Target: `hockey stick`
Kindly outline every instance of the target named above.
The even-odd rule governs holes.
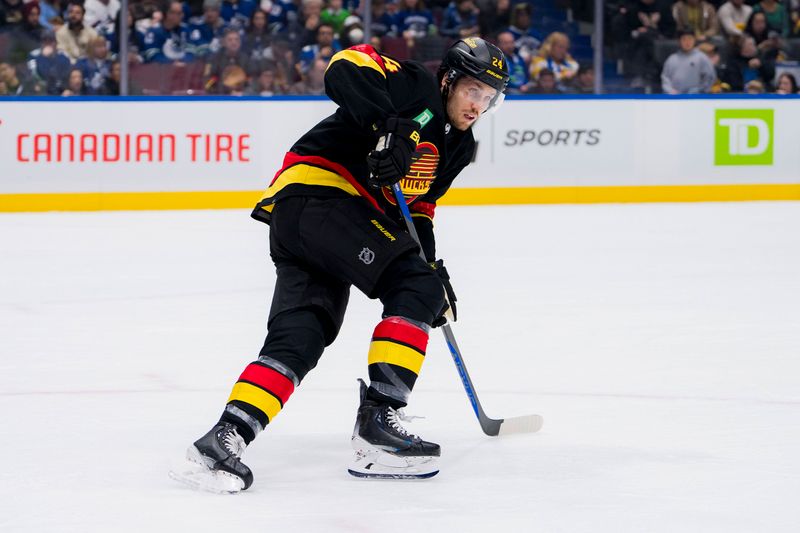
[[[538,415],[528,415],[503,419],[492,419],[485,414],[476,393],[454,335],[449,323],[445,323],[442,327],[446,342],[468,397],[484,433],[490,436],[506,435],[516,433],[530,433],[538,431],[542,427],[543,421],[542,417]],[[415,227],[399,183],[394,183],[392,187],[398,206],[402,214],[409,233],[416,242],[420,245],[420,240]],[[427,260],[420,246],[420,255],[423,260]]]

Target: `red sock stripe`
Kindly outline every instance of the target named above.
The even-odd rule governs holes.
[[[246,381],[256,385],[268,391],[280,399],[281,403],[284,405],[294,390],[294,385],[292,381],[282,374],[272,369],[256,363],[251,363],[245,368],[238,381]]]
[[[415,348],[419,351],[424,354],[426,350],[429,334],[421,328],[400,317],[389,317],[380,322],[375,329],[373,334],[373,338],[393,339]]]

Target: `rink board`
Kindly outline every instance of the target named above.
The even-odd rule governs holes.
[[[786,200],[800,200],[800,152],[793,146],[800,132],[800,99],[792,97],[743,98],[659,97],[635,98],[510,98],[495,115],[487,116],[474,128],[478,145],[474,162],[461,175],[443,202],[451,205],[565,203]],[[11,99],[0,102],[0,211],[160,209],[249,207],[256,202],[295,139],[336,107],[325,98],[164,98]]]

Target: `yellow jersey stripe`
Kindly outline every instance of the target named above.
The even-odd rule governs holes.
[[[270,421],[278,414],[281,409],[281,405],[277,398],[264,390],[256,386],[249,383],[237,382],[234,386],[227,403],[236,400],[250,404],[265,413]]]
[[[331,59],[329,63],[328,68],[336,62],[340,60],[346,60],[360,67],[364,67],[373,69],[378,72],[381,76],[385,78],[386,74],[379,64],[371,57],[368,54],[354,50],[347,49],[336,53]]]
[[[293,184],[313,185],[334,187],[342,190],[354,196],[359,196],[358,192],[352,184],[347,181],[344,177],[331,171],[314,166],[303,164],[297,164],[284,171],[270,186],[265,192],[260,201],[268,200],[273,197],[281,190],[288,185]]]
[[[386,363],[405,368],[419,375],[419,373],[425,357],[417,351],[405,346],[389,341],[376,340],[371,342],[368,357],[368,364],[381,363]]]

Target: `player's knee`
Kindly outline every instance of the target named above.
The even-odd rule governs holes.
[[[268,334],[260,354],[276,360],[287,366],[302,380],[307,373],[315,367],[326,346],[333,342],[336,336],[337,330],[323,311],[315,308],[302,308],[283,312],[276,316],[270,321]]]
[[[432,269],[426,271],[417,283],[417,290],[420,294],[420,298],[424,300],[424,304],[427,310],[431,311],[431,321],[435,318],[443,307],[445,302],[445,295],[441,280]]]
[[[394,268],[389,274],[389,278],[385,280],[383,292],[379,296],[384,305],[384,316],[403,316],[413,320],[430,324],[439,313],[444,305],[444,292],[441,282],[436,274],[428,265],[421,261],[415,261],[405,265],[405,268]]]

